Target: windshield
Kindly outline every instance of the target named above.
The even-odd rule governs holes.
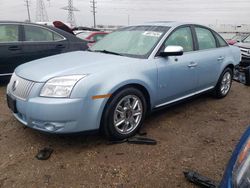
[[[151,53],[159,41],[169,29],[169,27],[157,26],[134,26],[130,27],[127,27],[116,31],[108,35],[93,46],[90,49],[90,51],[97,51],[101,52],[103,51],[107,52],[111,52],[125,56],[131,57],[142,58],[148,58],[148,57]]]
[[[250,43],[250,35],[242,41],[245,43]]]

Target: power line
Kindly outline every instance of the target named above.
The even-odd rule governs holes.
[[[25,5],[27,9],[28,17],[28,21],[31,22],[30,12],[29,7],[30,7],[29,0],[25,0]]]
[[[94,28],[96,28],[96,12],[97,14],[96,10],[97,8],[96,3],[98,3],[94,0],[92,0],[91,2],[90,0],[92,11],[91,11],[93,14],[94,24]]]

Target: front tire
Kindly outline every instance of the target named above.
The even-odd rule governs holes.
[[[218,98],[222,98],[226,97],[229,92],[231,88],[232,83],[233,73],[232,69],[228,68],[226,68],[221,75],[219,80],[215,88],[214,93],[215,97]]]
[[[113,96],[107,105],[104,111],[103,120],[103,131],[106,137],[111,140],[121,140],[135,135],[142,125],[145,117],[147,108],[146,103],[145,97],[141,91],[135,88],[130,87],[122,90]]]

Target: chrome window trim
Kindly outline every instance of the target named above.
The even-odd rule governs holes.
[[[5,74],[0,74],[0,76],[10,76],[14,73],[3,73]]]
[[[155,106],[155,108],[158,108],[172,103],[177,102],[184,99],[188,98],[192,96],[195,96],[196,95],[204,92],[214,88],[214,86],[212,86],[207,88],[206,88],[202,90],[192,93],[176,99],[163,103]]]

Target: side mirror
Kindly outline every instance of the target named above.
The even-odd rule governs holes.
[[[159,55],[163,57],[172,56],[179,56],[183,55],[184,51],[183,47],[179,46],[167,46],[162,53],[161,51]]]

